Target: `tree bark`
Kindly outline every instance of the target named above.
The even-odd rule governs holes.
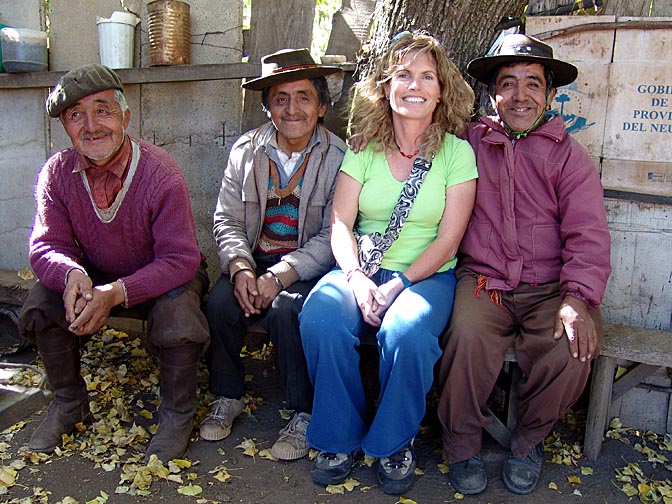
[[[374,15],[375,28],[370,45],[370,50],[361,64],[362,71],[366,68],[369,61],[382,54],[393,36],[400,31],[421,29],[427,31],[443,43],[451,58],[465,76],[467,63],[472,59],[485,53],[497,36],[495,27],[502,17],[509,16],[520,17],[528,0],[426,0],[422,2],[414,2],[407,0],[381,0]]]

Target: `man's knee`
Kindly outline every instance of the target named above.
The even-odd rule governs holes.
[[[66,329],[68,325],[65,319],[65,312],[61,294],[49,289],[38,281],[32,288],[25,301],[21,310],[18,321],[19,331],[20,337],[31,344],[36,344],[36,335],[50,330],[56,327]]]
[[[234,285],[229,281],[229,276],[222,274],[203,303],[205,313],[211,324],[219,325],[236,322],[241,317],[243,312],[234,294]]]
[[[168,348],[185,344],[200,344],[206,346],[209,342],[209,331],[205,316],[201,310],[201,298],[194,290],[182,290],[181,292],[175,291],[172,295],[166,294],[157,299],[150,311],[149,317],[149,342],[159,348]]]

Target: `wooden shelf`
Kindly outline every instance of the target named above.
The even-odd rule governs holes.
[[[116,70],[124,84],[141,84],[200,81],[251,78],[259,76],[261,72],[261,65],[250,63],[227,63],[225,64],[188,65],[163,66],[122,69]],[[0,74],[0,89],[43,88],[53,87],[60,77],[66,73],[65,71],[48,71],[46,72],[16,73],[8,73]]]

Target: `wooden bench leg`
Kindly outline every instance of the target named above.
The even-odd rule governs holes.
[[[510,367],[509,375],[510,379],[506,393],[505,407],[506,411],[506,425],[488,408],[488,415],[491,419],[491,423],[484,428],[503,448],[510,448],[511,443],[512,433],[514,431],[517,418],[518,406],[517,385],[520,379],[520,371],[515,359],[515,352],[514,359],[507,359],[507,362]]]
[[[607,422],[607,418],[609,407],[611,403],[612,390],[614,378],[615,364],[615,360],[613,357],[599,356],[595,364],[591,386],[584,444],[584,456],[590,460],[596,460],[600,451]]]
[[[485,427],[486,431],[504,448],[509,448],[511,444],[511,433],[507,427],[488,407],[488,415],[492,420],[490,424]]]

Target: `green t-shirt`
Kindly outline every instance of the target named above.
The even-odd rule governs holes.
[[[404,271],[436,239],[439,225],[444,212],[447,188],[478,177],[477,173],[474,153],[467,141],[459,139],[452,135],[446,134],[442,147],[435,157],[431,167],[425,178],[400,235],[384,255],[381,267],[393,271]],[[369,234],[376,231],[382,234],[387,227],[393,209],[405,183],[396,180],[391,173],[383,151],[374,151],[370,143],[366,149],[356,154],[350,150],[346,153],[341,170],[362,184],[359,200],[357,227],[361,232]],[[437,271],[444,271],[455,266],[456,258],[454,257]]]

